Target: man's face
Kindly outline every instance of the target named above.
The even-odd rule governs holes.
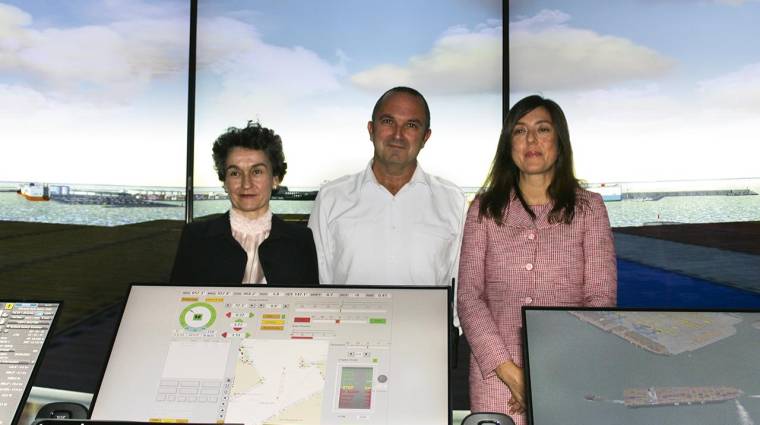
[[[425,110],[421,100],[412,95],[402,92],[388,95],[381,104],[373,121],[368,122],[368,129],[370,138],[374,145],[374,160],[376,164],[382,167],[408,170],[415,167],[417,156],[432,132],[426,126],[426,119]]]

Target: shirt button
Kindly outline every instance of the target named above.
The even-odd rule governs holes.
[[[525,269],[529,271],[531,271],[534,267],[532,263],[529,263],[525,265]]]
[[[531,234],[528,234],[527,238],[530,240],[534,240],[536,236],[534,233],[529,233]]]
[[[527,297],[524,299],[525,303],[526,304],[531,304],[533,301],[532,297]]]

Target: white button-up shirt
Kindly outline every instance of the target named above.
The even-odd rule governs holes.
[[[453,277],[457,276],[459,254],[467,200],[461,189],[452,183],[424,172],[418,164],[410,181],[394,196],[378,182],[372,170],[372,160],[363,172],[337,179],[323,186],[318,193],[308,224],[314,235],[319,265],[320,284],[390,285],[450,285]]]

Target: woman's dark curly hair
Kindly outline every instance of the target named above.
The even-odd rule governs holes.
[[[577,191],[581,188],[580,183],[574,174],[573,157],[567,121],[563,112],[559,105],[553,101],[534,94],[518,101],[509,111],[505,120],[491,169],[484,185],[479,192],[479,217],[490,217],[501,226],[503,216],[510,203],[511,192],[514,192],[517,198],[529,215],[535,220],[535,215],[527,204],[519,187],[520,172],[512,157],[512,132],[520,119],[534,109],[543,107],[550,113],[557,136],[557,147],[558,155],[555,165],[553,178],[548,188],[548,194],[554,203],[548,217],[550,223],[560,223],[571,224],[577,208],[586,208],[585,201],[576,197]]]
[[[213,158],[218,177],[220,181],[224,181],[227,167],[226,160],[231,149],[235,147],[240,147],[262,151],[267,155],[272,168],[272,173],[274,177],[278,177],[281,183],[287,170],[281,139],[273,130],[263,127],[260,123],[249,121],[245,128],[229,127],[226,132],[218,137],[213,145]]]

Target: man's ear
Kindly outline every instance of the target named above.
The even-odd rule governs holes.
[[[369,134],[370,141],[373,141],[373,137],[374,125],[373,121],[369,121],[367,125],[367,129]]]
[[[423,138],[423,142],[421,148],[425,148],[424,147],[432,132],[430,128],[428,128],[425,133],[424,137]]]

